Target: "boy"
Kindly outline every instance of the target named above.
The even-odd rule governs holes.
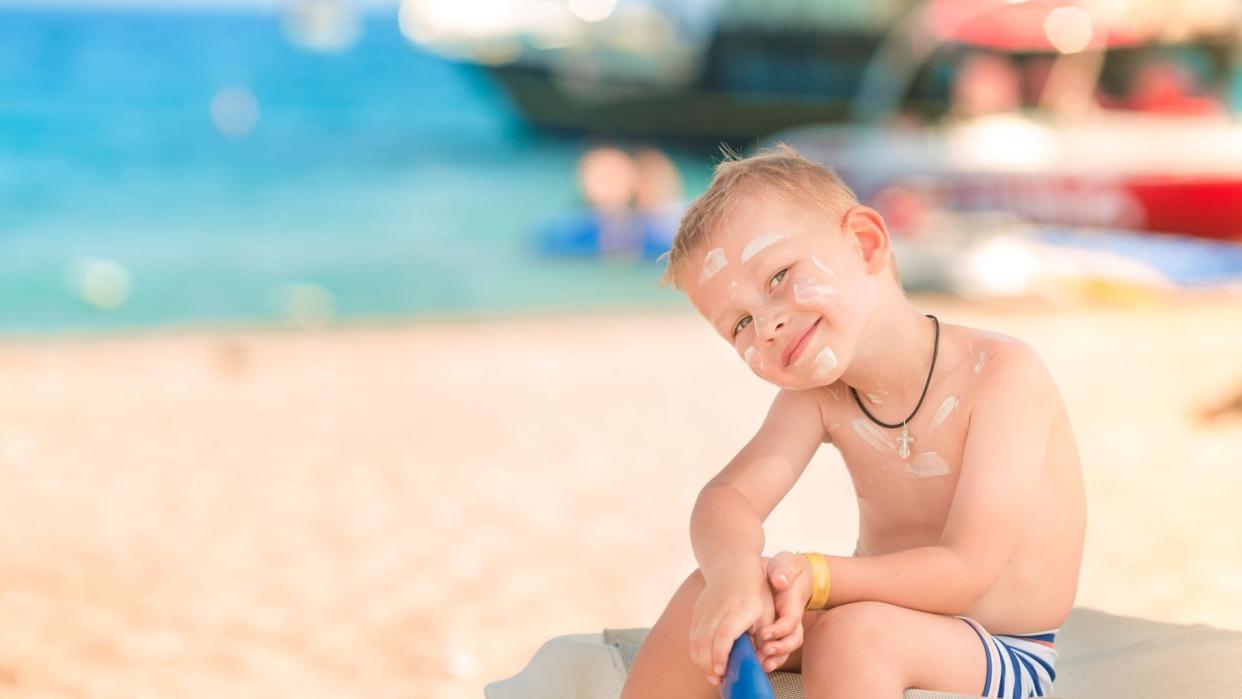
[[[719,165],[710,188],[687,209],[673,242],[666,274],[757,375],[780,388],[759,431],[699,494],[691,518],[691,541],[700,566],[678,590],[642,646],[623,691],[623,699],[711,697],[717,692],[734,638],[751,633],[766,670],[801,671],[807,697],[899,698],[907,687],[984,696],[1047,696],[1055,675],[1055,633],[1073,607],[1085,531],[1085,498],[1076,446],[1058,390],[1036,354],[1022,341],[925,317],[908,302],[896,278],[887,230],[879,213],[863,206],[836,175],[784,148]],[[820,443],[838,448],[854,483],[860,514],[859,546],[851,557],[783,553],[765,559],[762,523],[796,482]]]

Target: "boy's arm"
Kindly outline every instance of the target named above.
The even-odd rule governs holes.
[[[1016,545],[1023,527],[1034,514],[1028,496],[1040,475],[1059,398],[1053,381],[1034,351],[1024,344],[1013,344],[997,353],[980,383],[967,434],[960,476],[939,545],[921,547],[885,555],[861,558],[829,557],[831,584],[829,607],[864,600],[882,601],[913,609],[946,614],[966,614],[994,583]]]
[[[690,526],[691,543],[703,574],[710,580],[714,574],[741,564],[758,566],[764,545],[763,522],[800,477],[818,447],[827,437],[818,403],[811,392],[781,390],[775,398],[759,431],[719,473],[702,490],[693,509]]]
[[[691,618],[690,655],[714,684],[722,680],[732,643],[741,633],[772,622],[773,602],[766,583],[765,565],[760,556],[764,545],[763,521],[795,483],[826,436],[818,403],[811,393],[780,390],[757,434],[701,492],[691,515],[691,542],[706,583]]]

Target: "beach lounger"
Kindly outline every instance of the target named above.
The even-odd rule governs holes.
[[[1203,625],[1179,625],[1109,614],[1078,607],[1062,626],[1057,639],[1058,656],[1054,696],[1066,699],[1108,698],[1113,699],[1221,699],[1242,697],[1242,632],[1219,629]],[[526,668],[511,678],[486,685],[485,699],[616,699],[647,628],[555,637],[539,649]],[[779,672],[770,674],[778,699],[802,699],[801,675]],[[968,696],[908,689],[905,699],[976,699]]]

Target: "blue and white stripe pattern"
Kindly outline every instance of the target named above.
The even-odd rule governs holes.
[[[987,670],[982,696],[1021,699],[1046,696],[1051,692],[1056,673],[1054,668],[1056,659],[1055,638],[1059,629],[1035,633],[993,636],[975,620],[958,616],[974,629],[982,642],[987,663]]]

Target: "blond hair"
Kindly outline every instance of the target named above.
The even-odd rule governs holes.
[[[773,193],[796,205],[814,207],[835,223],[849,207],[859,203],[855,194],[831,169],[817,165],[806,159],[785,143],[744,158],[727,148],[723,149],[724,157],[715,169],[713,178],[707,190],[690,204],[680,220],[669,251],[660,257],[667,258],[667,265],[661,280],[661,286],[672,285],[685,292],[684,280],[679,276],[686,259],[701,249],[712,231],[740,200],[759,193]]]

